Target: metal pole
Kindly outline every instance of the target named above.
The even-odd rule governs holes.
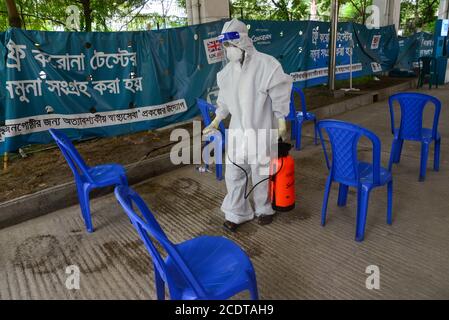
[[[336,41],[337,37],[338,15],[338,0],[332,0],[331,13],[331,23],[330,46],[329,56],[328,77],[328,86],[330,91],[335,91],[335,76],[336,54]]]
[[[350,61],[350,90],[354,89],[352,87],[352,52],[351,50]],[[352,48],[351,49],[352,51]]]
[[[350,90],[352,90],[353,89],[352,84],[352,75],[353,69],[352,71],[353,65],[353,58],[354,42],[352,38],[349,40],[350,52]]]
[[[4,152],[4,157],[3,170],[6,171],[8,167],[8,153],[6,152]]]

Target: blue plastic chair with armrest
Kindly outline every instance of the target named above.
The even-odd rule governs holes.
[[[427,163],[430,143],[434,141],[434,170],[439,172],[440,152],[440,147],[441,137],[438,131],[438,125],[441,106],[441,102],[436,98],[432,96],[420,93],[399,93],[389,97],[389,103],[392,133],[394,137],[390,156],[389,169],[390,171],[393,163],[399,163],[401,155],[404,140],[421,141],[421,157],[419,180],[425,181]],[[435,107],[432,129],[423,128],[423,113],[425,108],[430,101]],[[396,129],[395,125],[394,104],[395,100],[399,103],[401,112],[400,126]]]
[[[392,225],[392,210],[393,182],[391,172],[381,166],[381,143],[378,137],[373,133],[366,129],[350,123],[333,120],[323,120],[318,123],[318,130],[324,153],[327,166],[330,171],[326,183],[322,210],[321,225],[325,225],[327,207],[330,190],[333,181],[340,183],[338,198],[338,206],[345,206],[347,201],[348,187],[357,187],[357,200],[356,241],[363,241],[364,237],[370,191],[374,188],[388,184],[388,196],[387,223]],[[357,150],[357,146],[361,137],[367,137],[371,142],[373,147],[372,156],[372,163],[358,161]],[[330,165],[321,129],[325,129],[330,140],[332,152],[332,161]]]
[[[209,236],[202,236],[191,239],[175,245],[170,241],[141,197],[133,190],[126,186],[117,186],[114,191],[117,199],[127,214],[150,254],[154,265],[156,292],[158,300],[165,300],[165,285],[167,285],[171,299],[178,300],[205,299],[210,300],[227,299],[240,292],[248,289],[252,299],[258,300],[258,292],[255,271],[249,258],[239,246],[225,237]],[[164,260],[160,253],[161,248],[165,251],[167,255]],[[159,251],[155,244],[159,244]]]
[[[222,150],[224,150],[225,144],[225,128],[223,122],[220,122],[219,126],[219,130],[221,134],[221,140],[220,144],[215,151],[216,175],[217,180],[222,180],[223,178],[222,154]],[[200,110],[205,128],[212,122],[211,118],[211,114],[215,114],[216,107],[202,99],[197,98],[197,105]],[[213,142],[215,138],[210,135],[208,143]]]
[[[89,194],[92,189],[110,186],[121,185],[128,185],[125,169],[121,165],[115,164],[110,164],[100,165],[93,167],[89,167],[85,162],[74,146],[71,141],[62,131],[54,129],[48,129],[51,135],[60,149],[74,175],[82,214],[86,227],[88,232],[93,232],[89,200]]]
[[[290,112],[286,119],[291,122],[291,139],[295,141],[295,149],[298,150],[301,148],[301,140],[302,126],[303,122],[308,121],[314,121],[314,141],[316,145],[318,144],[317,139],[317,119],[315,114],[307,111],[305,96],[302,90],[292,85],[292,89],[290,101]],[[295,92],[299,95],[301,103],[301,111],[296,111],[294,100]]]

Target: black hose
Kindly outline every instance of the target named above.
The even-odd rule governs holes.
[[[244,169],[239,165],[234,162],[230,159],[229,155],[228,153],[228,157],[229,161],[243,171],[245,174],[246,179],[245,184],[244,198],[247,199],[249,196],[258,185],[263,182],[271,178],[273,178],[274,179],[278,173],[282,170],[283,164],[283,157],[281,157],[282,163],[281,161],[281,165],[279,169],[275,174],[271,175],[270,175],[266,178],[263,179],[258,182],[252,187],[248,193],[247,192],[248,185],[249,179],[248,174],[245,169]]]
[[[128,168],[128,173],[138,166],[142,161],[148,158],[150,154],[161,149],[163,149],[176,144],[188,140],[186,139],[184,140],[178,141],[174,141],[170,143],[157,147],[152,149],[148,152],[139,160],[134,164],[132,166],[129,170]],[[198,136],[199,135],[195,135],[191,137],[193,138],[192,139]],[[189,140],[190,142],[190,137]]]

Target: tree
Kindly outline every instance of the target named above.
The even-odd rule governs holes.
[[[357,22],[365,25],[367,19],[372,12],[367,12],[367,7],[372,5],[372,0],[345,0],[341,2],[341,6],[340,15],[343,20],[347,20]]]
[[[231,16],[246,19],[284,20],[286,21],[291,20],[295,20],[306,19],[308,16],[309,0],[235,0],[230,3]]]
[[[439,0],[403,0],[401,4],[400,20],[401,25],[404,30],[404,34],[410,34],[415,32],[419,29],[430,32],[434,32],[434,26],[436,18],[435,15],[439,5]]]
[[[6,0],[5,2],[8,15],[8,22],[10,26],[14,27],[21,28],[22,22],[19,15],[16,4],[14,0]]]
[[[51,0],[7,0],[6,3],[11,2],[15,3],[17,7],[18,15],[21,19],[23,28],[27,29],[44,30],[67,30],[66,21],[68,15],[66,12],[67,6],[74,5],[80,8],[80,31],[106,31],[117,30],[126,26],[137,16],[140,14],[140,10],[152,0]],[[8,20],[9,14],[4,1],[0,0],[0,30],[5,30],[9,25]]]

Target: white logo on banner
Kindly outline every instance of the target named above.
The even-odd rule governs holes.
[[[382,67],[379,63],[375,62],[371,62],[371,67],[373,72],[376,73],[376,72],[380,72],[382,71]]]
[[[379,47],[381,35],[374,35],[372,39],[371,45],[371,49],[378,49]]]
[[[270,34],[265,34],[257,36],[253,35],[251,38],[251,39],[254,44],[261,45],[271,44],[272,35]]]
[[[216,104],[216,102],[218,97],[219,89],[217,86],[213,87],[208,89],[207,97],[206,99],[208,103],[212,104]]]
[[[224,58],[224,50],[220,42],[219,42],[217,37],[206,39],[204,41],[204,45],[208,62],[208,64],[211,64],[219,62],[223,60]]]

